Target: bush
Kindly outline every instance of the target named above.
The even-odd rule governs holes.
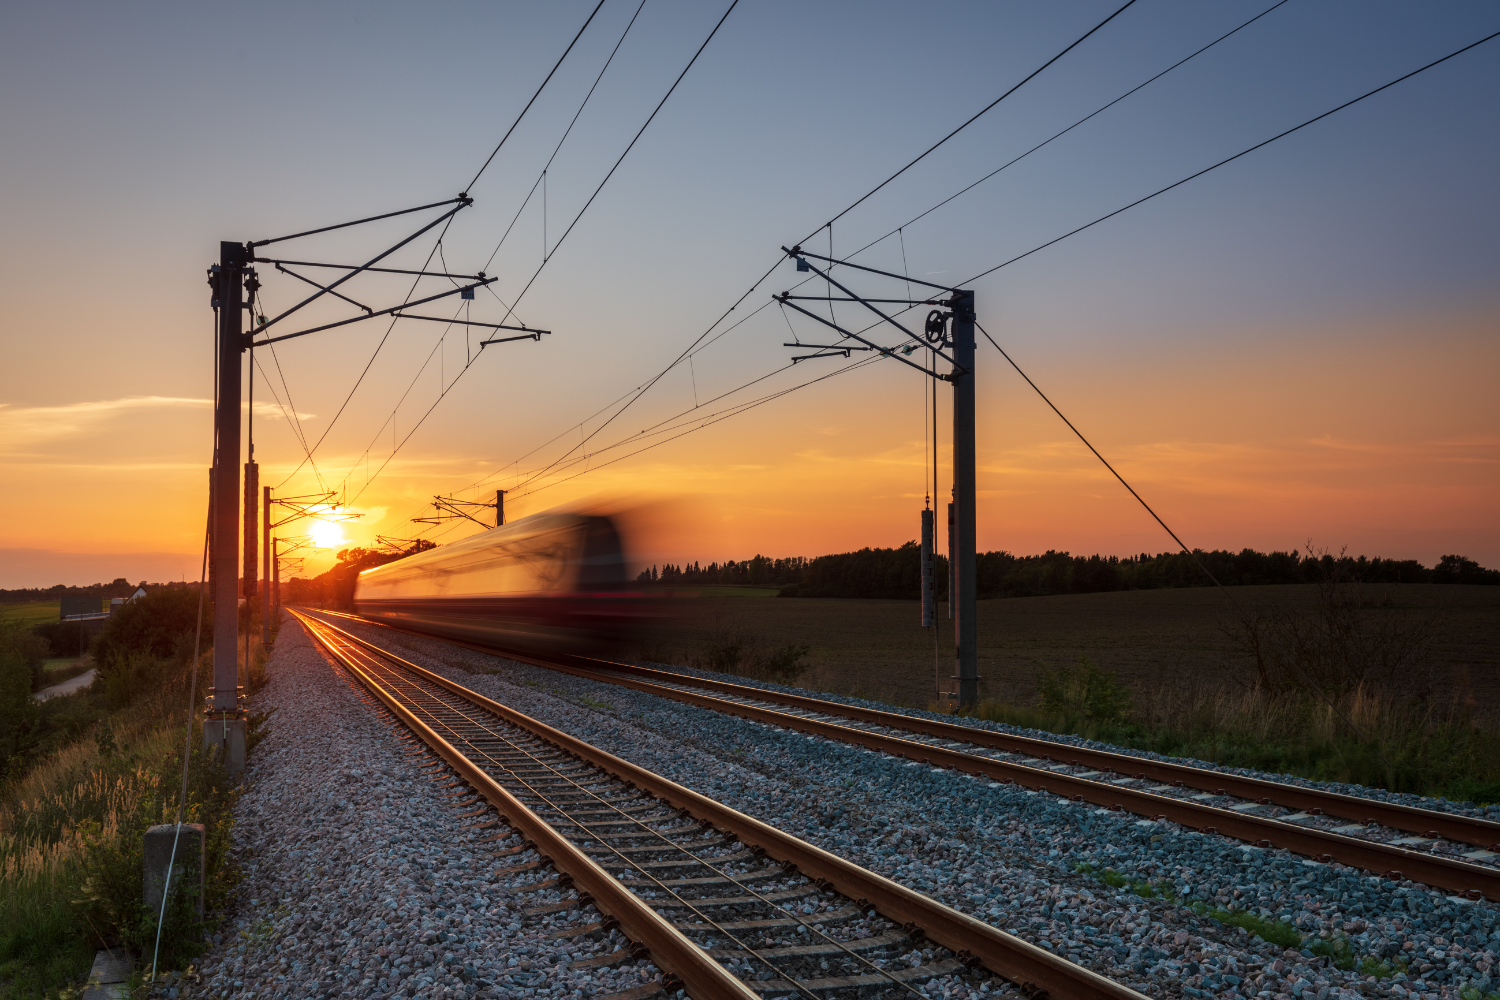
[[[32,698],[34,680],[41,661],[34,657],[34,644],[26,641],[36,639],[14,625],[0,624],[0,783],[24,769],[28,753],[36,742],[40,727],[40,706]]]
[[[110,618],[92,646],[102,687],[110,704],[118,707],[129,703],[138,692],[159,687],[174,666],[182,666],[191,656],[191,647],[198,622],[199,594],[192,589],[170,589],[151,594],[125,605]],[[211,621],[212,607],[204,602],[204,623]],[[205,641],[212,631],[204,628]]]
[[[33,628],[33,632],[48,644],[50,656],[56,658],[77,657],[87,652],[90,644],[89,630],[82,622],[74,621],[45,622]]]
[[[160,658],[174,657],[180,653],[184,637],[191,641],[198,621],[199,595],[194,589],[175,588],[147,595],[124,605],[109,618],[92,647],[96,660],[102,663],[119,654],[134,652],[147,653]],[[204,601],[204,625],[212,620],[212,604]],[[211,636],[211,629],[204,628],[205,641]]]
[[[1115,674],[1100,669],[1086,657],[1080,659],[1074,667],[1038,671],[1037,683],[1041,709],[1099,724],[1119,723],[1125,719],[1130,709],[1130,694]]]

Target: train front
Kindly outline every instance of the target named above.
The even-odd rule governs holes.
[[[355,611],[364,616],[406,629],[521,653],[572,653],[607,655],[622,653],[634,641],[646,615],[644,600],[629,589],[625,548],[615,517],[567,512],[546,512],[362,572],[355,587]]]

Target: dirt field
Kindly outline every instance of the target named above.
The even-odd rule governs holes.
[[[1084,656],[1121,676],[1131,687],[1171,681],[1179,672],[1220,671],[1239,667],[1235,644],[1220,630],[1235,621],[1234,610],[1220,591],[1205,588],[1143,591],[981,601],[979,605],[981,695],[1029,705],[1035,699],[1033,680],[1037,667],[1069,664]],[[866,696],[898,704],[926,706],[936,695],[936,667],[952,673],[952,621],[941,617],[938,652],[934,656],[933,631],[921,629],[918,603],[907,601],[703,597],[689,602],[692,612],[654,657],[679,661],[702,654],[714,637],[738,632],[768,650],[793,643],[810,645],[809,669],[800,683],[816,689]],[[1478,706],[1500,706],[1500,587],[1413,585],[1366,587],[1365,596],[1384,604],[1367,612],[1372,615],[1436,615],[1440,623],[1434,653],[1440,685],[1469,693]],[[1232,588],[1235,598],[1252,610],[1277,604],[1312,608],[1317,590],[1311,585]]]

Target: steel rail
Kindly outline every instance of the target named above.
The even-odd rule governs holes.
[[[598,910],[618,922],[623,933],[649,950],[654,962],[665,971],[677,977],[694,1000],[758,1000],[758,996],[613,877],[423,721],[367,671],[320,634],[323,629],[338,629],[295,610],[291,612],[321,644],[389,709],[482,796],[556,868],[570,877],[580,892],[589,895]]]
[[[578,656],[543,659],[392,626],[353,615],[343,617],[485,651],[551,669],[762,722],[1002,781],[1119,811],[1125,811],[1247,841],[1258,847],[1283,848],[1317,860],[1335,861],[1391,878],[1407,878],[1450,892],[1500,901],[1500,869],[1226,808],[1129,787],[1112,780],[1098,780],[976,754],[705,695],[620,674],[648,675],[762,701],[769,701],[981,745],[1023,740],[1029,754],[1051,760],[1040,750],[1067,750],[1070,764],[1095,764],[1083,755],[1106,757],[1110,764],[1131,764],[1126,782],[1152,775],[1145,765],[1162,763],[1129,756],[1080,748],[827,702],[820,700]],[[1322,804],[1320,796],[1370,805],[1376,817],[1384,803],[1254,779],[1239,778],[1262,795],[1241,790],[1242,797],[1270,798],[1264,791],[1295,790],[1301,802]],[[1187,784],[1180,772],[1193,775],[1195,788],[1210,785],[1225,794],[1234,776],[1181,765],[1164,765],[1175,770],[1156,772]],[[1400,806],[1394,809],[1406,825],[1415,812],[1436,831],[1439,818],[1461,819],[1491,827],[1486,821]],[[986,744],[975,736],[999,738]],[[575,660],[602,665],[580,667]]]
[[[1253,800],[1268,798],[1275,804],[1301,810],[1320,809],[1324,814],[1416,833],[1436,832],[1441,838],[1500,851],[1500,822],[1393,803],[1180,764],[993,731],[753,687],[597,659],[600,669],[637,675],[810,710],[927,735],[1047,759],[1057,756],[1060,761],[1167,783],[1180,782],[1187,786]]]
[[[1180,780],[1185,786],[1253,800],[1268,798],[1275,804],[1301,810],[1319,809],[1327,815],[1423,834],[1435,832],[1440,838],[1500,851],[1500,822],[1377,800],[1186,765],[916,717],[891,712],[595,658],[573,656],[568,659],[594,664],[599,669],[645,677],[775,703],[995,749],[1110,771],[1169,784]],[[357,616],[348,616],[367,623],[450,642],[454,640]],[[479,650],[515,657],[510,651],[459,642]],[[552,661],[531,660],[541,665],[552,666]]]
[[[742,843],[872,909],[898,925],[919,927],[926,938],[967,960],[973,960],[1032,994],[1039,989],[1060,1000],[1145,1000],[1140,993],[1060,957],[694,791],[486,697],[330,623],[311,618],[325,628],[398,664],[423,680],[433,683],[628,783],[633,784],[698,819],[737,837]]]

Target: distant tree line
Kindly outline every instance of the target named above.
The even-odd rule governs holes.
[[[59,584],[44,588],[0,589],[0,603],[22,603],[57,600],[64,596],[97,596],[103,598],[128,598],[139,588],[145,589],[148,594],[169,588],[196,587],[196,583],[188,584],[180,581],[151,583],[142,580],[139,584],[131,584],[126,578],[117,578],[110,583],[98,583],[90,585],[74,586]]]
[[[826,556],[773,559],[759,555],[743,561],[654,565],[641,572],[636,582],[649,586],[745,586],[778,587],[782,597],[919,599],[920,593],[920,546],[913,541],[896,548],[869,548]],[[1080,556],[1054,551],[1025,557],[998,550],[977,555],[978,592],[981,598],[1015,597],[1153,589],[1212,586],[1195,560],[1182,551],[1124,556]],[[1239,552],[1195,550],[1195,555],[1224,586],[1313,583],[1335,575],[1368,583],[1500,584],[1500,570],[1487,569],[1465,556],[1446,555],[1431,569],[1416,561],[1279,551],[1263,553],[1247,548]],[[939,600],[947,597],[947,558],[939,554],[935,559],[935,589]]]
[[[282,583],[282,604],[308,605],[340,610],[351,610],[356,580],[360,572],[436,547],[436,543],[419,538],[410,548],[398,551],[371,549],[356,547],[338,551],[336,566],[315,577],[291,579]]]

